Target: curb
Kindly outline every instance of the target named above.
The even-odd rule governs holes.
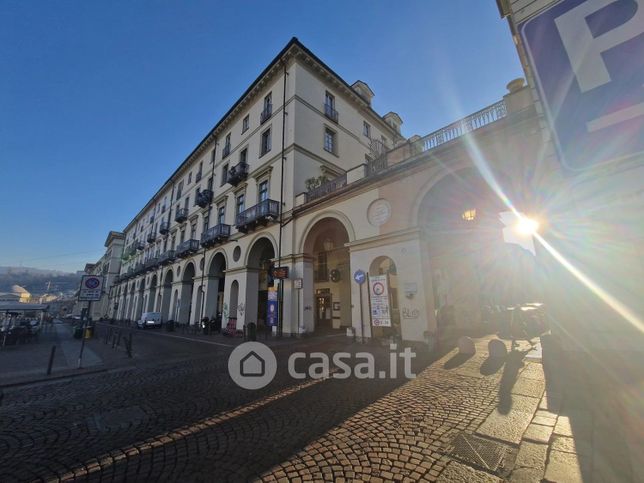
[[[0,390],[10,388],[22,386],[26,386],[46,382],[55,381],[59,381],[63,379],[73,378],[87,375],[91,375],[99,373],[106,372],[111,369],[105,368],[90,370],[81,373],[73,374],[68,374],[60,375],[25,381],[14,382],[5,384],[0,384]]]

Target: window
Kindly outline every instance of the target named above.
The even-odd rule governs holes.
[[[328,267],[327,252],[319,252],[317,256],[317,266],[315,272],[315,278],[314,276],[316,282],[328,282]]]
[[[197,227],[197,223],[196,221],[191,224],[190,239],[194,239],[196,237]]]
[[[247,161],[247,157],[248,149],[246,148],[239,152],[241,153],[240,154],[239,159],[240,163],[246,163]]]
[[[260,152],[260,156],[265,154],[271,150],[271,130],[269,129],[262,133],[261,140]]]
[[[171,250],[174,250],[176,245],[176,237],[174,234],[172,237],[171,246]]]
[[[230,149],[231,141],[231,133],[228,133],[225,138],[225,144],[224,148]]]
[[[227,183],[228,175],[228,164],[224,164],[222,168],[221,179],[222,179],[221,183],[221,187],[222,186]]]
[[[225,224],[225,204],[222,204],[218,206],[217,220],[217,223],[221,225]]]
[[[200,187],[197,187],[195,191],[194,205],[196,206],[199,198],[200,192]]]
[[[266,181],[262,181],[259,185],[258,192],[258,202],[260,202],[264,201],[268,199],[268,180],[264,180]]]
[[[264,99],[264,109],[265,111],[269,111],[272,110],[272,93],[269,93]]]
[[[177,199],[181,197],[183,186],[183,181],[180,181],[178,184],[177,189],[177,193],[176,197]]]
[[[325,97],[325,106],[327,106],[332,109],[335,109],[335,98],[332,94],[327,91],[326,90]]]
[[[245,209],[245,195],[244,193],[237,195],[236,202],[236,215],[238,215],[244,211]]]
[[[335,139],[336,135],[335,132],[330,129],[326,128],[325,127],[324,140],[324,149],[329,152],[335,154],[335,143],[336,145]]]
[[[202,233],[206,233],[209,227],[209,217],[208,213],[207,213],[203,215],[203,229]]]
[[[213,187],[213,178],[212,176],[208,178],[207,187],[207,189],[212,191]]]
[[[371,138],[371,127],[365,120],[363,123],[363,135],[367,137],[367,138]]]
[[[246,132],[249,128],[249,115],[247,115],[243,118],[242,125],[242,133]]]
[[[192,180],[192,172],[190,172],[188,176],[188,180],[187,183],[188,185],[191,184]]]
[[[189,204],[190,196],[188,195],[185,199],[184,204],[184,208],[187,210],[189,208]]]

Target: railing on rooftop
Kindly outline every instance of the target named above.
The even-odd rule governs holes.
[[[320,198],[341,188],[347,184],[347,177],[346,173],[345,173],[311,190],[306,193],[306,201],[307,203],[318,198]]]
[[[445,143],[458,138],[468,133],[490,124],[503,118],[507,115],[507,109],[504,99],[464,118],[440,129],[421,138],[422,148],[423,152],[434,148]]]

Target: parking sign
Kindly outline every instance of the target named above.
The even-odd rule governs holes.
[[[81,280],[78,301],[97,301],[101,299],[103,287],[103,276],[84,275]]]
[[[644,152],[644,0],[564,0],[518,26],[535,78],[536,83],[550,123],[561,159],[566,169],[576,171]]]

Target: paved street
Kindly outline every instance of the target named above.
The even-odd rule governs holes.
[[[252,479],[293,481],[356,479],[374,481],[405,480],[537,481],[544,477],[554,481],[632,481],[631,456],[622,442],[618,461],[601,459],[605,454],[594,452],[595,412],[568,398],[560,387],[550,388],[538,358],[531,358],[527,350],[515,352],[499,363],[487,358],[487,340],[478,341],[476,355],[468,359],[452,352],[423,370],[415,381],[339,379],[293,381],[286,376],[286,355],[295,350],[332,352],[364,350],[344,337],[315,338],[272,343],[279,365],[276,379],[264,389],[249,392],[234,385],[227,373],[227,356],[239,339],[208,338],[151,331],[139,336],[139,354],[147,353],[151,362],[60,381],[5,389],[0,408],[0,481],[91,479],[97,481],[159,479],[189,481],[240,481]],[[376,355],[381,368],[387,367],[389,351],[385,347],[367,346]],[[188,359],[184,357],[189,350],[196,353]],[[419,360],[416,369],[428,361]]]

